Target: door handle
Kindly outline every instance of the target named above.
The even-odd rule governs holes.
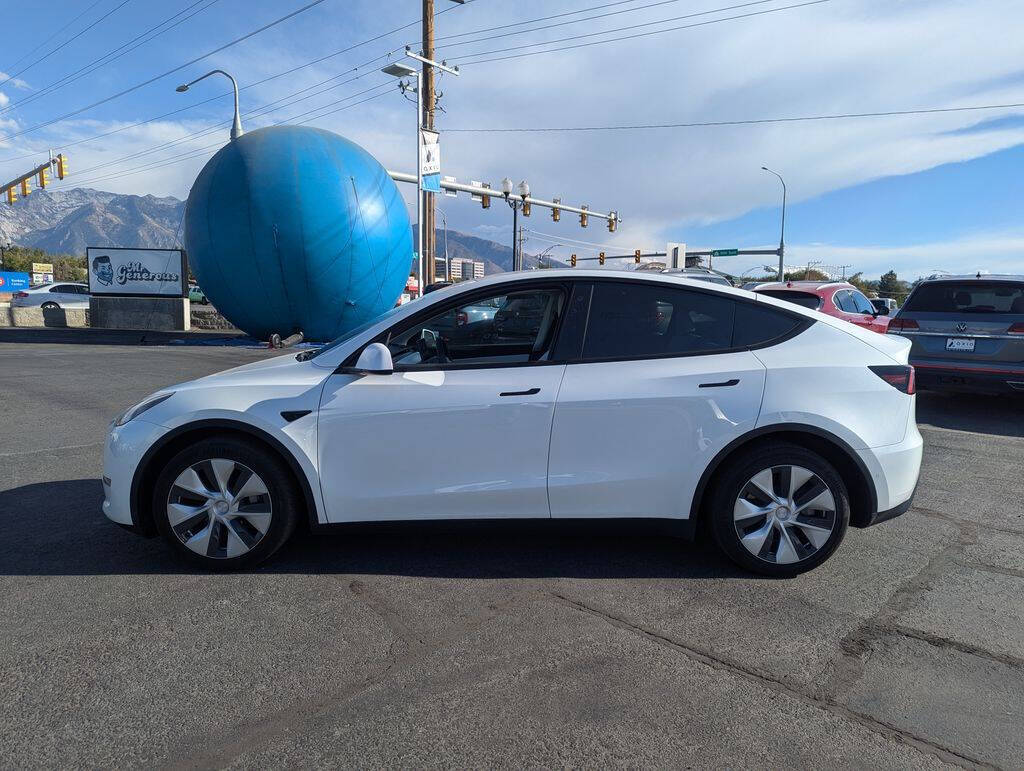
[[[502,397],[519,396],[525,396],[534,395],[540,392],[540,387],[535,387],[527,390],[517,391],[502,392],[498,395]]]
[[[699,384],[699,388],[728,387],[735,386],[740,382],[739,379],[730,379],[730,380],[721,382],[707,383]]]

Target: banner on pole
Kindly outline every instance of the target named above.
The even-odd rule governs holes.
[[[426,129],[420,129],[420,155],[419,159],[422,182],[422,190],[441,193],[440,178],[441,161],[440,155],[439,132]]]

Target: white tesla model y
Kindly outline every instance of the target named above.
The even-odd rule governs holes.
[[[182,555],[214,569],[249,566],[274,554],[301,522],[318,531],[340,523],[438,519],[570,519],[639,518],[673,521],[684,535],[704,526],[725,555],[746,568],[778,577],[813,569],[836,550],[848,526],[866,527],[906,512],[916,488],[922,453],[907,339],[878,334],[774,298],[670,275],[577,270],[508,274],[446,288],[398,308],[320,349],[258,362],[156,392],[115,419],[106,442],[103,510],[111,520],[145,534],[160,534]],[[469,313],[483,304],[494,313]]]

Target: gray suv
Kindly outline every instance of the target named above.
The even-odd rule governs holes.
[[[979,274],[972,276],[943,276],[931,277],[917,285],[888,327],[888,333],[905,336],[912,341],[909,363],[915,367],[917,386],[922,389],[985,392],[1024,392],[1024,275]]]

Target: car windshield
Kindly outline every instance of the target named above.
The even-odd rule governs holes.
[[[378,323],[392,316],[403,307],[397,306],[384,313],[356,327],[345,334],[322,346],[320,348],[304,351],[296,355],[297,361],[304,361],[312,359],[327,351],[332,349],[350,340],[366,331]]]
[[[783,290],[758,290],[757,293],[767,295],[771,297],[793,303],[809,309],[816,310],[821,306],[821,298],[817,295],[807,292]]]
[[[910,295],[903,309],[904,312],[950,313],[994,313],[1024,315],[1024,282],[992,281],[969,281],[964,282],[952,281],[941,281],[922,285]]]

